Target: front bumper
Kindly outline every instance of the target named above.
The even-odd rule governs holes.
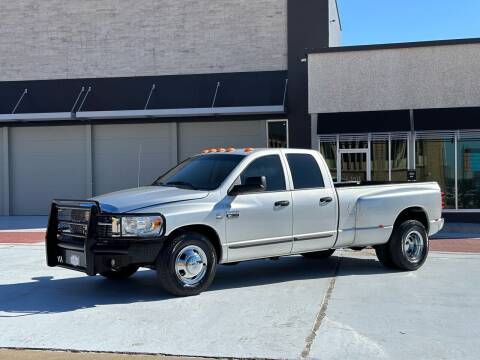
[[[165,240],[163,236],[155,238],[144,239],[140,238],[119,238],[105,237],[103,233],[98,231],[99,218],[109,215],[115,215],[101,213],[99,204],[93,201],[84,201],[56,200],[52,205],[46,236],[46,248],[47,264],[52,267],[57,266],[83,272],[89,275],[94,275],[115,268],[121,268],[129,265],[148,266],[155,264]],[[76,229],[77,233],[65,232],[66,230]],[[65,213],[70,214],[70,218],[65,220]],[[60,211],[63,215],[59,216]]]

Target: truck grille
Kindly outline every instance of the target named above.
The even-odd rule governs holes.
[[[109,216],[100,216],[102,217],[98,217],[98,222],[96,228],[97,232],[97,236],[100,238],[111,238],[112,236],[112,218]]]
[[[83,209],[59,206],[57,209],[57,239],[60,247],[68,247],[72,245],[83,248],[88,234],[88,228],[91,212],[90,208]]]

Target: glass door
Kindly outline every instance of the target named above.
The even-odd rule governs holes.
[[[371,159],[369,149],[340,149],[337,159],[337,177],[341,182],[356,181],[371,181]]]

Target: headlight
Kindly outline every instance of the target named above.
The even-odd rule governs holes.
[[[162,235],[163,229],[163,218],[160,216],[126,216],[121,218],[121,235],[128,237],[153,237]]]

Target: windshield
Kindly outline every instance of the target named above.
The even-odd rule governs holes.
[[[178,165],[156,180],[153,185],[162,186],[171,186],[196,190],[213,190],[218,188],[225,179],[240,162],[246,156],[234,154],[210,154],[208,155],[203,155],[190,158]]]

